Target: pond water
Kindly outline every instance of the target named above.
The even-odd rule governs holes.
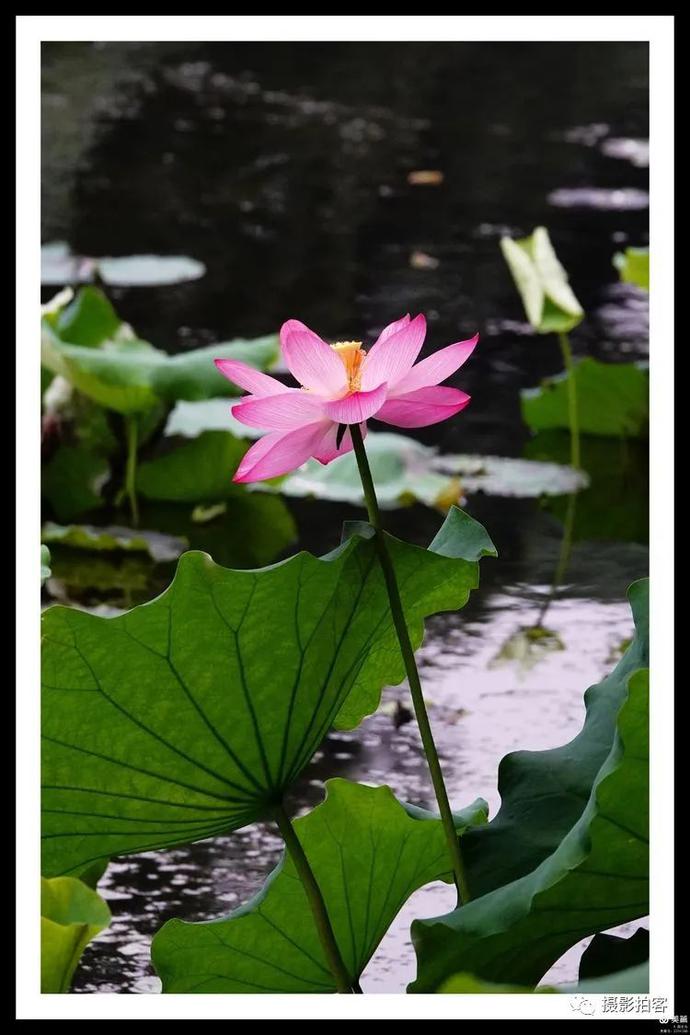
[[[647,296],[619,282],[611,258],[621,247],[647,244],[647,47],[641,44],[299,44],[44,44],[43,240],[64,240],[83,255],[187,254],[207,265],[202,280],[161,288],[111,289],[119,313],[155,345],[174,353],[222,339],[268,333],[297,316],[329,338],[370,338],[405,311],[427,313],[429,349],[481,332],[480,347],[455,381],[474,398],[461,418],[412,434],[442,451],[520,456],[535,448],[520,417],[519,392],[561,368],[556,340],[531,335],[498,248],[499,236],[546,224],[588,317],[572,336],[573,351],[611,362],[645,359],[648,351]],[[433,618],[419,656],[424,686],[452,800],[461,806],[481,794],[497,811],[497,763],[509,749],[553,747],[572,738],[584,719],[583,690],[610,670],[632,629],[625,588],[647,572],[647,458],[645,445],[601,440],[585,444],[584,459],[594,484],[578,499],[573,550],[567,573],[540,622],[554,634],[541,657],[526,657],[515,634],[537,622],[552,582],[562,538],[559,503],[469,495],[464,507],[487,527],[499,550],[499,559],[482,561],[482,583],[463,613]],[[151,992],[159,987],[149,962],[149,938],[172,915],[196,921],[222,915],[254,893],[278,858],[280,842],[271,829],[255,826],[230,838],[114,861],[101,885],[115,920],[87,951],[76,979],[76,992]],[[432,806],[415,723],[408,722],[406,688],[386,690],[384,707],[354,732],[329,736],[295,794],[296,810],[315,804],[329,775],[389,784],[401,798]],[[413,896],[382,944],[362,981],[365,991],[399,991],[415,974],[408,934],[410,918],[441,913],[452,903],[448,888],[431,886]],[[122,566],[94,587],[62,557],[63,574],[47,592],[106,610],[152,596],[170,577],[170,566],[152,566],[131,588]],[[300,547],[325,552],[337,541],[342,520],[360,514],[354,507],[290,499]],[[387,515],[390,530],[418,543],[430,542],[441,519],[434,511],[417,505]],[[576,949],[554,967],[555,981],[576,977]],[[418,170],[440,171],[433,184],[413,183]],[[567,456],[567,439],[552,447]]]

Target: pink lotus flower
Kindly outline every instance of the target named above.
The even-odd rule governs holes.
[[[426,334],[426,320],[421,314],[411,320],[409,314],[385,327],[368,353],[358,340],[328,344],[298,320],[289,320],[281,327],[280,338],[284,361],[302,388],[288,388],[276,379],[241,362],[216,358],[215,365],[226,378],[250,393],[231,409],[235,418],[248,426],[264,429],[268,433],[253,444],[243,458],[233,479],[237,482],[261,481],[289,472],[313,456],[324,465],[352,449],[351,433],[342,425],[360,424],[364,435],[369,418],[406,428],[427,426],[449,418],[467,406],[471,397],[458,389],[438,386],[464,363],[478,342],[478,336],[445,347],[415,365]]]

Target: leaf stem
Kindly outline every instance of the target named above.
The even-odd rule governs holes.
[[[568,334],[560,331],[557,335],[567,376],[569,417],[571,450],[571,465],[578,470],[581,466],[577,389],[575,375],[575,369]]]
[[[308,860],[282,802],[274,807],[275,818],[289,854],[295,866],[308,900],[316,926],[320,942],[339,993],[351,993],[361,990],[356,982],[349,976],[337,944],[324,899]]]
[[[375,530],[375,542],[387,589],[392,616],[404,663],[415,713],[443,825],[460,903],[466,903],[470,897],[466,873],[439,759],[423,697],[421,683],[410,638],[394,567],[386,542],[373,480],[359,425],[349,425],[370,521]]]
[[[134,527],[138,527],[139,519],[138,504],[136,492],[136,481],[138,438],[138,420],[136,414],[130,414],[125,417],[127,437],[127,449],[125,490],[129,499],[132,522]]]

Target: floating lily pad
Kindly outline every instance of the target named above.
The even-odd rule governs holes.
[[[232,415],[230,402],[223,398],[193,402],[181,400],[171,410],[165,428],[166,436],[178,436],[186,438],[196,438],[206,431],[223,431],[232,433],[236,438],[255,439],[261,437],[264,432],[237,421]]]
[[[97,275],[105,284],[113,286],[165,286],[199,279],[207,272],[204,264],[194,259],[183,256],[142,255],[122,257],[82,257],[71,254],[69,247],[65,242],[54,242],[41,247],[41,280],[43,285],[60,285],[92,282]]]
[[[488,495],[515,497],[559,496],[579,492],[590,483],[586,473],[564,465],[525,459],[490,456],[444,454],[430,458],[433,469],[459,477],[464,493],[482,492]]]
[[[42,528],[42,542],[51,544],[57,543],[77,549],[93,551],[125,551],[139,553],[147,553],[155,562],[168,562],[178,558],[188,545],[185,539],[165,535],[155,531],[134,530],[118,526],[101,527],[74,524],[63,526],[49,522]]]
[[[460,498],[460,486],[457,481],[433,469],[431,463],[435,451],[410,438],[392,433],[380,433],[370,432],[366,439],[366,448],[380,506],[389,509],[410,504],[416,501],[445,510]],[[352,451],[324,466],[312,459],[301,468],[281,481],[276,490],[285,495],[296,497],[314,496],[319,499],[363,504],[364,499],[355,456]]]

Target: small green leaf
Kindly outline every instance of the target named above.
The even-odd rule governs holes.
[[[99,552],[106,551],[121,551],[147,553],[155,562],[165,562],[177,559],[188,546],[186,540],[164,535],[158,532],[134,530],[118,526],[100,527],[88,525],[74,525],[62,526],[49,522],[42,527],[42,539],[44,543],[59,543],[72,548]]]
[[[647,368],[637,364],[605,364],[589,357],[577,361],[574,367],[580,432],[586,435],[647,437],[649,422],[649,377]],[[564,373],[545,380],[539,388],[522,390],[522,413],[525,423],[534,431],[557,428],[569,428],[568,394],[568,378],[573,375]]]
[[[523,753],[503,761],[498,783],[504,803],[494,823],[467,834],[463,841],[473,899],[463,907],[443,917],[413,923],[412,932],[418,958],[418,978],[409,991],[436,991],[452,974],[466,971],[480,978],[501,983],[534,985],[568,948],[587,935],[645,916],[648,910],[648,669],[639,666],[647,652],[648,585],[645,580],[632,586],[630,593],[638,626],[635,641],[608,681],[588,693],[588,721],[576,741],[554,752]],[[510,858],[499,856],[506,843],[510,845]],[[593,773],[590,791],[586,791],[588,773]],[[513,758],[512,773],[506,763]]]
[[[303,552],[270,568],[248,571],[222,569],[201,552],[182,555],[172,585],[158,598],[121,616],[107,619],[59,606],[44,611],[43,695],[44,871],[47,875],[76,872],[96,859],[182,844],[232,830],[270,815],[272,806],[304,768],[333,723],[349,729],[378,706],[382,686],[401,682],[404,672],[374,541],[355,537],[321,560]],[[478,564],[463,557],[477,555],[480,539],[475,522],[453,508],[447,519],[443,555],[387,538],[399,579],[412,642],[421,643],[425,615],[462,606],[478,580]]]
[[[58,337],[63,341],[82,346],[96,347],[114,338],[121,326],[121,322],[109,300],[99,288],[85,286],[68,306],[60,311],[54,326]]]
[[[616,253],[613,262],[614,266],[618,269],[621,281],[627,283],[631,283],[648,292],[649,288],[649,250],[644,248],[627,247],[624,253]]]
[[[51,570],[50,566],[51,558],[49,548],[45,545],[41,545],[41,584],[43,585],[47,579],[51,577]]]
[[[537,333],[567,332],[580,323],[584,315],[582,308],[569,285],[567,275],[557,258],[545,227],[537,227],[530,236],[517,241],[504,236],[500,242],[502,252],[523,302],[528,320]]]
[[[68,992],[75,969],[87,944],[102,930],[110,924],[111,916],[107,905],[97,893],[79,880],[69,877],[59,877],[49,880],[41,878],[41,993],[63,993]]]
[[[327,780],[325,801],[293,824],[323,895],[342,958],[351,978],[358,979],[402,905],[416,889],[434,880],[452,880],[441,820],[421,810],[410,811],[385,787],[373,788],[338,779]],[[308,903],[290,857],[284,857],[256,896],[227,917],[207,923],[187,923],[175,919],[167,922],[153,939],[152,959],[166,993],[334,993],[336,988],[321,946]],[[484,819],[485,802],[478,802],[467,811],[467,818],[457,827],[460,834],[474,818]]]

